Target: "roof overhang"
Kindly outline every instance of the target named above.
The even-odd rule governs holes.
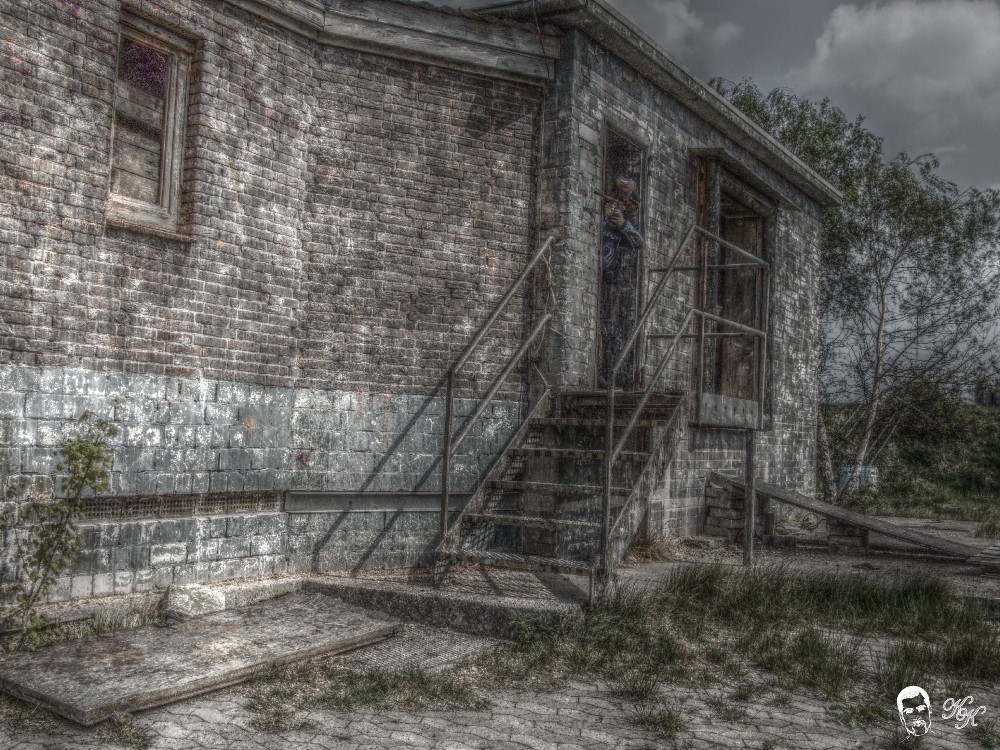
[[[364,51],[395,58],[434,64],[480,75],[517,81],[540,86],[552,81],[560,47],[559,38],[532,24],[530,28],[498,17],[392,0],[225,0],[231,4],[324,44]]]
[[[698,79],[673,59],[634,24],[602,0],[514,0],[470,8],[474,13],[526,21],[540,19],[559,26],[579,29],[620,58],[653,83],[679,101],[731,140],[764,163],[801,191],[825,207],[842,203],[842,196],[836,188],[814,171],[773,137],[710,87]]]

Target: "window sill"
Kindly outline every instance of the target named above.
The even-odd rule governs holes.
[[[698,419],[692,423],[700,427],[712,427],[736,429],[753,429],[757,428],[759,401],[707,393],[702,393],[698,411]]]
[[[176,232],[161,228],[135,222],[116,217],[108,217],[106,220],[106,227],[125,230],[137,234],[144,234],[183,243],[191,243],[195,239],[189,234]]]

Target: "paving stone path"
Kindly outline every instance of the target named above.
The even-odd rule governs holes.
[[[491,707],[483,711],[422,711],[408,712],[361,710],[349,713],[326,710],[301,711],[295,723],[306,728],[274,733],[261,732],[249,724],[254,715],[245,708],[246,695],[237,688],[140,714],[135,721],[151,733],[153,750],[313,750],[374,750],[378,748],[431,748],[445,750],[624,750],[746,748],[757,750],[824,750],[828,748],[877,749],[895,747],[889,740],[897,729],[890,712],[883,727],[851,729],[836,720],[832,707],[813,697],[793,695],[776,707],[767,695],[737,703],[726,697],[726,691],[717,687],[688,693],[671,687],[664,693],[664,703],[677,709],[685,720],[685,727],[670,741],[631,723],[629,706],[613,698],[608,685],[571,682],[548,692],[490,692]],[[43,730],[13,733],[0,726],[0,746],[6,750],[61,750],[110,747],[99,729],[85,729],[56,720]],[[961,731],[940,718],[940,698],[935,697],[933,733],[918,745],[908,741],[899,748],[962,750],[979,748],[969,727]],[[998,717],[1000,691],[976,693],[977,703],[988,708],[980,720]]]

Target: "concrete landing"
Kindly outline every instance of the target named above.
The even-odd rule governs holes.
[[[320,593],[291,593],[262,603],[194,618],[169,628],[151,626],[59,644],[30,653],[11,654],[0,659],[0,689],[19,698],[38,703],[58,714],[87,727],[121,712],[132,712],[171,703],[239,682],[263,669],[323,654],[336,653],[378,642],[402,631],[401,622],[366,611]]]
[[[440,588],[434,588],[429,573],[385,571],[381,574],[355,578],[331,574],[308,579],[303,584],[303,590],[325,593],[351,603],[412,622],[480,636],[505,637],[520,623],[548,621],[580,613],[587,599],[586,580],[563,575],[479,568],[454,572],[450,581]]]

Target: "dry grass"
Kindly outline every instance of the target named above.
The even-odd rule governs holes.
[[[489,705],[468,678],[464,678],[458,673],[438,674],[412,668],[397,670],[368,669],[360,670],[346,668],[337,657],[329,657],[268,670],[247,684],[248,698],[244,706],[255,714],[250,724],[259,730],[271,732],[310,728],[309,722],[299,719],[301,709],[318,708],[348,711],[364,708],[388,710],[482,710]]]
[[[976,530],[975,535],[976,537],[989,539],[1000,539],[1000,518],[993,517],[986,521]]]

